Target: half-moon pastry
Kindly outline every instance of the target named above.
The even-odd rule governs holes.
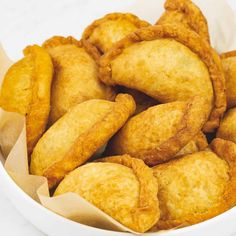
[[[83,34],[83,39],[88,40],[92,44],[97,47],[100,52],[103,53],[107,52],[113,45],[113,44],[117,42],[123,38],[130,33],[131,33],[140,28],[146,27],[151,25],[149,23],[140,19],[136,16],[132,14],[128,13],[111,13],[113,14],[108,14],[101,18],[95,21],[89,26],[85,30]]]
[[[210,38],[209,33],[207,20],[201,11],[192,1],[188,0],[166,0],[165,5],[165,10],[166,10],[156,24],[181,24],[186,27],[194,31],[199,34],[200,37],[205,39],[209,42],[210,42]]]
[[[71,109],[47,130],[37,144],[33,151],[30,169],[31,174],[47,177],[50,188],[55,185],[68,173],[85,162],[111,138],[123,125],[129,117],[135,110],[135,104],[133,99],[130,95],[124,94],[119,94],[114,102],[96,99],[86,101],[75,106]]]
[[[229,140],[235,143],[236,143],[236,108],[231,108],[233,109],[228,110],[221,122],[220,125],[220,126],[217,132],[217,137],[222,139]]]
[[[5,111],[16,112],[26,116],[27,144],[28,154],[31,154],[34,147],[44,131],[47,123],[50,110],[50,96],[51,82],[53,74],[53,65],[51,59],[46,50],[36,45],[26,47],[24,51],[24,58],[20,60],[11,66],[5,75],[0,94],[0,105]]]
[[[150,229],[158,221],[160,214],[158,201],[157,197],[158,189],[156,180],[151,169],[146,166],[142,161],[126,155],[122,156],[104,158],[102,162],[90,163],[80,167],[73,171],[60,183],[55,192],[54,196],[69,192],[73,192],[78,194],[97,207],[127,227],[137,232],[144,232]]]
[[[49,53],[53,62],[55,71],[52,86],[51,110],[50,115],[50,123],[53,123],[75,105],[84,101],[91,99],[112,99],[114,95],[111,88],[101,83],[97,77],[97,66],[95,60],[98,60],[99,54],[94,47],[85,41],[78,41],[71,37],[63,38],[65,37],[55,36],[45,42],[43,46]]]
[[[235,193],[236,189],[236,146],[233,142],[217,139],[213,141],[211,146],[213,151],[209,150],[200,152],[185,156],[177,160],[173,160],[168,163],[157,166],[153,168],[154,174],[157,178],[159,190],[158,195],[160,206],[161,216],[160,220],[157,224],[157,229],[170,229],[179,226],[185,226],[195,224],[204,221],[222,213],[235,206],[236,204],[236,197]]]
[[[138,90],[163,103],[171,102],[180,100],[185,101],[193,96],[198,95],[208,100],[211,113],[208,121],[204,127],[204,132],[211,132],[219,126],[219,121],[226,108],[225,86],[224,75],[220,59],[207,42],[194,32],[180,25],[158,25],[142,28],[129,35],[120,41],[107,53],[100,58],[100,79],[105,83],[109,85],[119,85]]]
[[[199,132],[194,139],[189,142],[188,143],[188,144],[181,149],[176,155],[176,157],[190,154],[204,150],[208,147],[208,142],[206,137],[203,132]]]
[[[230,108],[236,106],[236,51],[230,51],[232,52],[225,53],[221,55],[223,67],[225,75],[226,91],[227,103],[227,107]]]
[[[208,103],[202,98],[198,97],[194,97],[187,102],[181,101],[154,106],[128,120],[128,121],[122,128],[110,141],[107,147],[106,153],[109,155],[115,155],[128,154],[137,158],[143,159],[146,164],[153,166],[168,161],[173,158],[175,158],[179,151],[186,145],[195,138],[195,137],[201,130],[207,119],[209,114],[206,110]]]

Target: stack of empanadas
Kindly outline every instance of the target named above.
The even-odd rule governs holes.
[[[220,55],[211,47],[207,21],[199,8],[189,0],[166,0],[165,11],[155,26],[131,14],[117,13],[109,14],[97,20],[85,29],[81,41],[71,37],[55,36],[45,41],[41,46],[29,46],[24,51],[24,58],[13,65],[5,75],[0,95],[0,104],[3,109],[25,115],[26,119],[28,154],[31,174],[46,177],[53,196],[73,191],[125,226],[137,232],[142,232],[187,226],[206,220],[224,212],[236,205],[236,52],[230,52]]]

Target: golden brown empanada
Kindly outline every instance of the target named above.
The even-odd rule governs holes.
[[[101,53],[107,52],[113,45],[115,43],[130,33],[140,28],[150,26],[148,22],[141,20],[136,16],[132,14],[128,13],[114,13],[106,15],[102,18],[95,21],[89,26],[85,30],[83,34],[83,39],[87,40],[95,46],[96,46]]]
[[[209,33],[207,20],[201,11],[192,1],[188,0],[166,0],[165,5],[165,10],[166,10],[159,20],[158,20],[156,24],[181,24],[186,27],[198,33],[201,38],[205,39],[209,42],[210,42],[210,38]]]
[[[208,121],[204,127],[204,132],[211,132],[219,126],[219,121],[226,108],[225,86],[224,75],[220,59],[207,42],[194,32],[180,25],[158,25],[142,28],[129,35],[119,42],[107,53],[100,58],[100,79],[105,83],[109,85],[119,85],[138,90],[152,97],[162,103],[186,100],[193,96],[198,95],[208,100],[209,104],[208,110],[212,110]]]
[[[30,169],[31,173],[35,175],[47,176],[50,187],[55,185],[68,173],[85,162],[110,139],[133,113],[135,110],[135,104],[133,99],[130,95],[124,94],[119,94],[114,102],[96,99],[86,101],[75,106],[54,124],[47,131],[39,141],[33,151]]]
[[[11,66],[5,75],[0,94],[0,105],[5,111],[16,112],[26,116],[27,144],[28,153],[31,154],[32,150],[43,133],[47,124],[50,108],[50,96],[51,82],[53,74],[53,65],[51,59],[46,50],[36,45],[26,47],[24,51],[24,58],[20,60]]]
[[[220,125],[220,126],[217,132],[217,137],[223,139],[232,141],[236,143],[236,108],[231,108],[233,109],[228,110],[221,122]]]
[[[87,164],[78,168],[69,174],[60,184],[57,188],[54,196],[69,192],[73,192],[78,194],[127,227],[138,232],[144,232],[150,229],[158,220],[160,215],[159,210],[159,206],[157,197],[158,189],[156,180],[151,169],[146,166],[143,161],[124,155],[125,156],[110,157],[102,159],[103,163],[96,162]]]
[[[65,37],[55,36],[45,42],[43,46],[49,53],[53,60],[55,71],[52,86],[51,110],[50,117],[50,124],[54,123],[59,118],[63,115],[71,108],[81,102],[91,99],[106,99],[110,100],[115,96],[111,88],[101,83],[97,77],[97,66],[95,60],[98,60],[99,54],[94,47],[85,41],[78,41],[71,37],[63,38]]]
[[[232,52],[225,53],[221,55],[223,67],[225,75],[226,91],[227,103],[227,107],[230,108],[236,106],[236,51],[230,51]]]
[[[194,97],[187,102],[181,101],[154,106],[139,114],[131,118],[111,140],[108,145],[106,151],[108,155],[113,155],[128,154],[137,158],[143,159],[145,163],[151,166],[165,162],[175,157],[182,148],[195,138],[195,137],[200,131],[207,120],[209,113],[204,113],[204,107],[208,106],[208,103],[203,99],[199,97]]]
[[[161,218],[157,225],[157,229],[169,229],[174,227],[184,225],[182,226],[190,225],[209,219],[235,206],[236,202],[236,146],[233,142],[217,139],[213,141],[211,146],[213,151],[209,150],[200,152],[185,156],[177,160],[173,160],[168,163],[157,166],[153,168],[154,174],[157,178],[159,190],[158,195],[161,213]]]

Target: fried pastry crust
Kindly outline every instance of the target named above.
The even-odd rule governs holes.
[[[65,177],[56,190],[54,195],[57,196],[64,193],[73,192],[78,194],[127,227],[138,232],[144,232],[150,229],[158,221],[160,214],[158,201],[157,197],[158,189],[156,180],[151,169],[146,166],[142,161],[131,157],[127,155],[110,157],[99,160],[103,162],[90,163],[78,168]]]
[[[148,22],[141,20],[136,16],[132,14],[128,13],[114,13],[106,15],[102,18],[95,21],[89,26],[85,30],[82,38],[89,41],[92,44],[97,47],[100,52],[103,53],[107,52],[113,45],[115,43],[123,38],[130,33],[131,33],[140,28],[151,26]]]
[[[94,47],[89,43],[85,41],[78,41],[72,37],[66,37],[55,36],[43,43],[43,46],[49,53],[52,58],[55,70],[52,86],[51,110],[50,117],[50,124],[54,123],[58,119],[63,115],[71,108],[81,102],[91,99],[105,99],[112,100],[115,94],[111,88],[101,83],[97,77],[97,66],[95,61],[99,59],[99,54],[95,47]]]
[[[199,95],[209,100],[209,109],[212,109],[208,122],[204,126],[204,132],[211,132],[219,126],[219,122],[222,115],[226,108],[226,100],[224,75],[220,59],[216,53],[205,40],[203,40],[194,32],[180,25],[158,25],[140,29],[129,35],[119,42],[107,53],[101,57],[100,64],[100,79],[105,83],[109,85],[120,85],[138,90],[154,98],[163,103],[181,100],[186,100],[195,95]]]
[[[129,94],[134,98],[136,105],[136,109],[135,114],[138,114],[144,111],[150,107],[158,104],[158,101],[137,90],[131,89],[124,87],[120,87],[118,90],[123,93],[125,93]]]
[[[221,122],[216,136],[219,138],[232,141],[232,142],[236,143],[236,108],[231,108],[233,109],[228,110]]]
[[[161,215],[160,221],[156,224],[158,229],[168,229],[183,225],[183,226],[195,224],[204,221],[222,213],[236,205],[236,197],[235,193],[236,189],[236,145],[232,142],[215,139],[212,144],[211,147],[213,151],[209,150],[195,153],[173,161],[154,167],[154,174],[157,178],[159,189],[158,197],[160,205]]]
[[[68,173],[85,162],[110,139],[133,113],[135,109],[135,104],[133,99],[130,95],[124,94],[119,94],[114,102],[103,100],[94,99],[79,104],[74,107],[54,124],[47,131],[39,141],[33,151],[30,169],[31,173],[33,174],[47,177],[50,187],[54,186]]]
[[[232,52],[228,52],[221,55],[223,67],[225,75],[226,88],[227,106],[229,108],[236,106],[236,51],[230,51]]]
[[[122,128],[110,141],[107,147],[106,154],[111,155],[128,154],[137,158],[143,159],[146,164],[153,166],[168,161],[173,158],[175,158],[178,152],[194,138],[200,132],[208,117],[209,113],[205,111],[204,107],[208,107],[208,103],[203,99],[199,97],[195,97],[186,102],[181,102],[181,101],[165,104],[155,106],[131,118]]]
[[[46,51],[39,46],[35,45],[26,47],[24,51],[24,58],[20,60],[11,66],[5,75],[1,90],[0,99],[0,105],[5,111],[16,112],[26,116],[27,144],[28,154],[31,154],[32,151],[37,142],[45,130],[48,119],[50,108],[50,94],[51,82],[53,74],[53,65],[50,57]]]
[[[159,20],[158,20],[156,24],[181,24],[190,29],[196,32],[200,37],[205,39],[209,42],[210,42],[210,38],[209,33],[207,20],[201,11],[192,1],[188,0],[166,0],[165,4],[165,8],[166,10]]]
[[[203,132],[199,132],[193,140],[192,140],[184,147],[177,153],[176,157],[181,156],[187,155],[190,154],[204,150],[208,147],[208,142],[206,137]]]

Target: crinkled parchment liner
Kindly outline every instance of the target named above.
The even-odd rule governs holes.
[[[40,203],[47,208],[65,217],[83,224],[105,229],[125,232],[126,231],[137,234],[137,233],[127,228],[76,194],[72,193],[68,193],[63,195],[51,198],[49,195],[49,191],[46,178],[37,176],[29,175],[26,142],[26,135],[25,118],[19,114],[7,112],[0,109],[0,145],[1,151],[0,160],[6,163],[4,165],[8,173],[20,188],[36,201]],[[213,0],[194,0],[195,3],[204,8],[202,9],[209,21],[211,36],[213,44],[218,50],[220,52],[228,51],[236,49],[236,35],[235,31],[236,25],[236,17],[232,14],[232,10],[227,5],[224,0],[214,0],[214,7],[212,7]],[[154,19],[160,9],[163,9],[163,1],[150,0],[146,1],[138,0],[131,9],[125,9],[135,14],[141,13],[141,18],[146,8],[146,17],[150,17]],[[0,84],[1,84],[3,76],[12,63],[8,58],[1,46],[0,47]],[[222,19],[219,24],[214,19]],[[212,14],[214,10],[214,17],[210,17]]]

